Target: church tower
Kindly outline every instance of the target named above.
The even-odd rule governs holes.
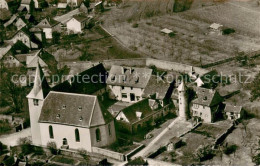
[[[50,88],[45,77],[41,67],[39,63],[38,62],[38,66],[37,66],[34,80],[34,84],[32,89],[28,95],[27,95],[29,107],[30,120],[32,139],[32,143],[36,145],[41,145],[41,138],[40,127],[38,121],[40,116],[43,103],[45,98],[49,92],[50,90]]]
[[[184,80],[182,80],[181,83],[178,88],[179,100],[179,117],[184,120],[188,119],[187,118],[187,115],[186,114],[188,110],[188,104],[187,93],[186,95],[187,88],[184,82]]]

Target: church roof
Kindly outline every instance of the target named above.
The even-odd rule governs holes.
[[[39,63],[38,64],[38,65],[36,69],[34,84],[33,88],[29,94],[28,93],[27,98],[40,99],[42,100],[43,99],[47,96],[50,90],[50,88],[45,77],[44,78],[44,74],[41,67]]]
[[[88,94],[92,94],[106,87],[106,80],[107,72],[102,63],[88,69],[64,82],[53,87],[53,91],[66,92],[73,93]]]
[[[51,91],[46,98],[43,105],[41,114],[39,120],[40,123],[51,123],[76,126],[88,128],[92,127],[106,124],[113,121],[113,117],[100,103],[97,96],[91,95],[86,95],[73,93],[69,93],[57,92]]]

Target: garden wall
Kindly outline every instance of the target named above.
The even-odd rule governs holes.
[[[191,65],[184,64],[180,63],[161,60],[149,58],[136,58],[132,59],[117,59],[105,60],[98,62],[73,62],[75,63],[67,62],[63,62],[59,65],[62,67],[66,65],[72,69],[78,72],[74,72],[75,74],[83,71],[91,67],[100,63],[104,63],[103,64],[106,69],[110,69],[112,65],[126,66],[149,67],[154,65],[155,66],[160,69],[167,70],[171,70],[183,73],[189,73],[191,70]],[[194,71],[199,74],[202,75],[210,71],[207,70],[199,67],[193,67]]]
[[[92,147],[92,152],[95,153],[103,155],[117,160],[122,161],[126,161],[126,159],[125,155],[117,152],[111,151],[109,150],[96,147]]]

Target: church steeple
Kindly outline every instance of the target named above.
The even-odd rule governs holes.
[[[50,90],[50,88],[45,77],[41,67],[38,61],[38,66],[37,66],[34,80],[34,84],[33,88],[29,94],[28,93],[27,98],[35,99],[39,99],[42,100],[46,97]]]

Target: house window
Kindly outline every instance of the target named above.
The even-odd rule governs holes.
[[[197,113],[197,111],[194,111],[194,115],[198,114]]]
[[[49,136],[52,140],[54,137],[53,132],[53,128],[50,124],[49,129]]]
[[[34,106],[38,106],[39,104],[39,100],[37,99],[33,99]]]
[[[64,105],[63,104],[62,109],[66,109],[66,105]]]
[[[97,142],[101,141],[101,138],[100,129],[96,129],[96,140]]]
[[[141,100],[140,99],[140,96],[136,96],[137,101]]]
[[[131,90],[133,90],[133,87],[131,87]]]
[[[126,93],[122,93],[122,98],[127,98],[127,94]]]
[[[200,116],[202,116],[202,112],[200,112]]]
[[[111,125],[109,123],[108,127],[108,131],[110,136],[111,136]]]
[[[122,86],[122,91],[124,88],[124,86]]]
[[[80,142],[80,137],[79,130],[77,129],[75,129],[75,138],[76,142]]]

